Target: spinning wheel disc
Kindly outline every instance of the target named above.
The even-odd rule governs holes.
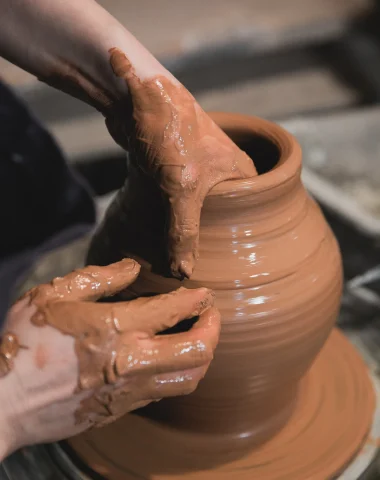
[[[207,446],[213,438],[206,435],[198,436],[169,429],[138,416],[128,415],[114,424],[98,430],[93,430],[70,440],[70,444],[80,458],[96,472],[110,480],[152,479],[159,480],[212,480],[250,480],[254,479],[277,480],[324,480],[336,477],[347,465],[358,451],[365,440],[371,426],[375,405],[375,397],[367,368],[359,354],[339,330],[334,330],[306,377],[302,381],[294,411],[287,425],[269,441],[254,449],[243,457],[228,463],[223,463],[223,454],[219,463],[207,466]]]

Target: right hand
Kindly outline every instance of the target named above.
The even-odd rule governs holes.
[[[106,117],[106,125],[111,135],[117,143],[129,152],[131,160],[147,174],[153,177],[167,202],[169,211],[168,222],[168,249],[171,272],[176,278],[191,277],[198,255],[199,231],[201,211],[204,199],[213,187],[219,183],[228,180],[252,177],[258,175],[254,163],[215,123],[199,105],[189,91],[169,74],[150,77],[143,80],[137,76],[135,69],[125,54],[117,48],[111,49],[111,65],[116,76],[124,80],[129,89],[130,99],[114,106]]]
[[[127,259],[105,267],[89,266],[31,290],[11,307],[3,333],[3,343],[0,347],[0,421],[2,435],[8,440],[7,454],[23,445],[60,440],[79,433],[91,427],[106,424],[130,411],[165,397],[187,394],[193,391],[206,373],[219,337],[220,319],[218,311],[213,307],[213,293],[205,288],[189,290],[182,288],[169,294],[117,303],[94,303],[96,299],[113,295],[124,289],[137,278],[140,268],[135,261]],[[199,319],[190,331],[175,334],[156,335],[181,321],[199,315]],[[10,354],[5,356],[6,342],[13,338],[18,340],[8,350]]]

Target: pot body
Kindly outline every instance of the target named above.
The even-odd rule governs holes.
[[[205,201],[202,212],[200,228],[199,258],[191,279],[183,282],[158,274],[165,264],[165,233],[164,228],[165,206],[151,180],[131,166],[128,184],[119,194],[94,238],[89,254],[89,263],[106,264],[133,255],[142,265],[141,274],[125,296],[168,292],[182,285],[189,288],[207,286],[216,292],[216,305],[222,313],[222,332],[212,365],[195,392],[188,396],[163,400],[147,408],[141,413],[175,428],[191,432],[221,435],[238,440],[246,446],[265,441],[284,425],[292,411],[299,383],[310,367],[331,331],[338,313],[342,286],[341,258],[337,243],[319,208],[306,192],[300,180],[301,164],[301,151],[293,137],[276,125],[254,118],[237,115],[217,114],[214,118],[234,140],[246,142],[250,135],[275,146],[277,153],[276,165],[268,172],[248,180],[225,182],[215,187]],[[263,148],[263,156],[257,161],[265,166],[268,149]]]

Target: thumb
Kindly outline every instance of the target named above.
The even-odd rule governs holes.
[[[196,189],[194,192],[188,193],[183,192],[183,195],[178,195],[169,198],[170,208],[169,223],[169,258],[172,275],[177,278],[190,277],[193,271],[198,254],[199,234],[200,217],[204,196],[201,196]]]

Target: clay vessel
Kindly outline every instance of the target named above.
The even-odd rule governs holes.
[[[89,263],[106,264],[128,256],[136,258],[143,266],[141,275],[125,296],[168,292],[182,285],[189,287],[208,286],[216,291],[216,303],[222,314],[222,334],[211,367],[196,391],[189,396],[164,400],[149,407],[141,413],[167,425],[196,435],[206,433],[225,451],[242,451],[268,439],[284,425],[291,414],[297,395],[300,380],[308,370],[331,332],[338,313],[342,284],[341,258],[337,243],[318,206],[308,195],[301,182],[301,150],[296,140],[279,126],[254,117],[217,113],[212,117],[234,141],[253,158],[260,175],[251,179],[224,182],[216,186],[205,200],[201,218],[199,259],[191,279],[183,282],[162,275],[165,264],[165,205],[151,181],[130,164],[128,183],[118,195],[93,240],[88,259]]]

